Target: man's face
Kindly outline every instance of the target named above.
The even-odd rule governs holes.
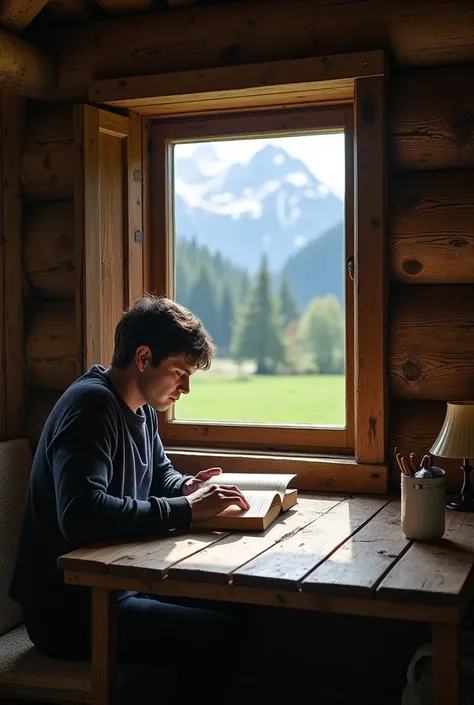
[[[138,383],[141,394],[147,403],[158,411],[164,411],[179,399],[182,394],[188,394],[190,390],[190,377],[195,370],[185,360],[183,355],[169,357],[165,359],[156,367],[152,367],[150,351],[143,366],[138,366],[141,371],[138,377]]]

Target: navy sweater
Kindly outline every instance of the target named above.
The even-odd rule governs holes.
[[[64,584],[63,572],[56,565],[58,556],[90,543],[147,538],[163,535],[174,529],[187,528],[192,524],[190,504],[182,494],[182,486],[190,478],[175,471],[165,453],[158,432],[156,411],[147,405],[133,412],[122,399],[101,366],[95,365],[84,375],[73,383],[57,402],[46,423],[33,462],[17,559],[11,586],[11,597],[21,605],[26,613],[51,609],[76,608],[89,600],[89,589]]]

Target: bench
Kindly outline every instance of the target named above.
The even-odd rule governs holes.
[[[29,441],[23,439],[0,442],[0,702],[5,698],[19,698],[54,703],[88,703],[91,699],[90,663],[62,661],[45,657],[38,653],[28,637],[20,607],[8,597],[11,576],[15,560],[32,457]]]

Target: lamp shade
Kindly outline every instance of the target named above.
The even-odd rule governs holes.
[[[448,402],[445,419],[442,427],[436,440],[430,450],[430,453],[437,456],[449,458],[474,458],[474,402]]]

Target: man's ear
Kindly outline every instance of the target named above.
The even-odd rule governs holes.
[[[147,365],[151,364],[151,352],[148,346],[141,346],[137,349],[135,358],[137,366],[139,371],[143,372]]]

